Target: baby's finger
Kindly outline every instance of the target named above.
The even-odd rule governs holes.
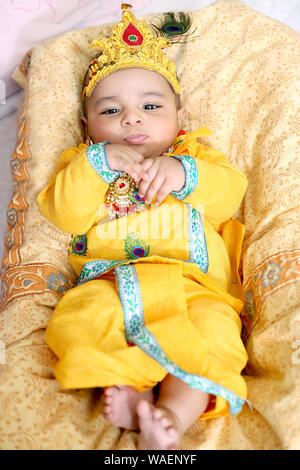
[[[154,160],[149,168],[147,172],[148,178],[146,179],[142,179],[139,183],[138,190],[139,188],[139,196],[143,198],[147,191],[149,186],[156,175],[157,174],[158,166],[155,160]],[[147,159],[145,160],[142,165],[144,169],[145,168]],[[150,164],[150,162],[147,163]]]
[[[135,163],[133,166],[138,176],[138,180],[137,182],[138,184],[141,180],[148,181],[149,179],[149,175],[147,171],[142,164]]]
[[[143,198],[146,194],[151,183],[156,174],[157,173],[148,173],[147,176],[147,178],[143,178],[139,181],[138,188],[138,193],[141,198]]]
[[[135,164],[129,163],[126,165],[124,165],[124,171],[135,180],[137,186],[142,179],[146,181],[150,178],[149,177],[146,171],[142,168],[140,164],[136,163]]]
[[[167,184],[166,185],[166,180],[164,180],[161,186],[157,192],[155,202],[156,206],[157,205],[161,204],[164,200],[170,193],[170,191]]]
[[[144,160],[144,158],[142,154],[133,149],[128,147],[124,147],[124,154],[130,161],[134,160],[135,162],[142,163]]]
[[[164,181],[164,178],[161,176],[157,175],[152,181],[148,188],[146,193],[144,197],[144,199],[147,204],[150,204],[157,193],[159,189],[162,185]]]
[[[148,171],[150,169],[154,162],[154,159],[152,158],[146,158],[141,164],[142,168],[146,171]]]

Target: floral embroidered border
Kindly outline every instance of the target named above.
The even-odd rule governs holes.
[[[209,262],[207,246],[205,235],[204,228],[201,216],[199,212],[193,208],[190,204],[186,203],[188,207],[189,213],[189,237],[190,253],[190,257],[189,261],[197,263],[198,267],[205,273],[207,273],[209,265]]]
[[[96,260],[85,263],[83,266],[78,280],[78,285],[82,284],[86,282],[94,279],[108,271],[113,267],[119,264],[126,263],[129,261],[124,261],[116,260],[118,261],[106,260]]]
[[[137,272],[133,264],[124,265],[114,268],[116,275],[120,297],[124,313],[124,318],[126,337],[128,341],[136,345],[157,362],[168,372],[183,381],[192,388],[223,397],[228,401],[231,415],[238,413],[241,409],[245,401],[230,390],[216,383],[205,377],[190,373],[185,371],[167,357],[156,339],[147,329],[145,325],[143,307]]]
[[[250,278],[244,283],[243,287],[245,292],[246,298],[244,309],[241,315],[243,326],[243,340],[246,341],[251,331],[259,319],[259,314],[262,304],[267,297],[283,287],[300,282],[300,249],[278,253],[271,256],[266,259],[255,268]]]
[[[182,200],[189,196],[195,189],[198,183],[198,169],[196,161],[194,158],[187,155],[171,155],[172,157],[180,160],[184,168],[185,172],[185,183],[184,187],[180,190],[171,192],[171,194],[179,200]]]
[[[24,107],[20,113],[18,129],[19,129],[16,148],[10,162],[11,172],[13,179],[13,194],[7,210],[7,227],[4,242],[6,253],[4,253],[3,264],[4,269],[10,266],[16,265],[20,263],[20,248],[23,242],[23,229],[24,219],[27,208],[27,203],[25,197],[25,186],[28,179],[28,174],[26,168],[29,157],[28,146],[27,148],[28,132],[28,121],[25,117]]]
[[[23,73],[26,78],[27,76],[29,71],[31,59],[31,50],[29,50],[22,59],[19,65],[19,70]]]
[[[116,178],[122,174],[122,172],[113,170],[108,166],[105,149],[105,144],[111,144],[107,140],[106,142],[94,144],[87,147],[86,152],[87,158],[89,162],[100,177],[108,184],[113,182]]]
[[[67,274],[60,271],[56,266],[45,263],[38,263],[36,264],[21,265],[12,267],[3,272],[0,279],[1,283],[1,302],[0,311],[10,302],[14,299],[25,295],[42,294],[46,292],[61,294],[72,287],[76,284],[75,280]]]

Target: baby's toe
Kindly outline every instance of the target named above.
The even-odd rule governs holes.
[[[106,405],[111,405],[111,404],[113,400],[112,396],[109,395],[109,396],[104,397],[103,400],[103,404]]]
[[[151,419],[152,417],[151,408],[149,403],[145,400],[142,400],[138,402],[137,407],[137,412],[140,418],[147,419]]]
[[[168,417],[164,416],[160,419],[160,421],[161,425],[166,429],[170,428],[172,426],[172,422]]]
[[[113,416],[113,411],[111,406],[109,405],[107,405],[103,407],[103,413],[105,418],[107,419],[111,419]]]
[[[169,427],[167,431],[168,431],[169,437],[174,438],[178,436],[178,432],[175,428],[171,426],[172,427]]]
[[[153,413],[153,417],[159,422],[162,427],[166,429],[170,427],[174,424],[172,419],[171,418],[166,412],[165,410],[158,408],[156,408]]]
[[[161,409],[159,408],[155,408],[153,412],[153,416],[155,419],[160,420],[164,415]]]

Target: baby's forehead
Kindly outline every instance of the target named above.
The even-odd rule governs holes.
[[[176,99],[176,104],[177,106],[178,97],[175,93],[170,83],[161,75],[158,72],[142,68],[127,68],[116,71],[99,81],[96,85],[90,97],[85,97],[84,102],[84,109],[89,102],[93,105],[101,98],[117,98],[121,100],[127,98],[127,91],[132,95],[143,98],[147,96],[154,95],[166,100]]]
[[[144,68],[133,67],[129,67],[118,70],[101,79],[97,84],[94,89],[92,94],[94,94],[95,90],[110,88],[119,88],[122,82],[122,89],[125,88],[133,90],[138,92],[143,89],[149,87],[155,89],[168,90],[171,86],[164,76],[153,70],[149,70]]]
[[[146,85],[149,83],[158,87],[165,87],[167,83],[170,86],[169,82],[167,81],[165,77],[154,70],[149,70],[144,68],[134,67],[130,67],[128,68],[124,68],[114,72],[103,79],[99,83],[105,84],[118,83],[121,81],[125,86],[133,83],[139,87]]]

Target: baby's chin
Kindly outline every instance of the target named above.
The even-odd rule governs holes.
[[[158,147],[145,144],[140,144],[142,145],[127,145],[131,148],[132,148],[138,152],[142,153],[141,154],[145,159],[150,158],[154,158],[163,155],[164,152],[169,148],[171,144],[169,146],[165,147]]]
[[[147,142],[139,144],[131,144],[128,142],[123,141],[125,140],[119,141],[117,138],[116,140],[110,139],[112,140],[107,139],[109,140],[111,144],[118,144],[125,145],[140,153],[145,159],[157,157],[163,155],[163,153],[173,144],[171,143],[167,147],[160,145],[153,145],[153,143]],[[102,143],[103,141],[95,138],[95,141],[93,138],[92,140],[94,144],[98,143]]]

